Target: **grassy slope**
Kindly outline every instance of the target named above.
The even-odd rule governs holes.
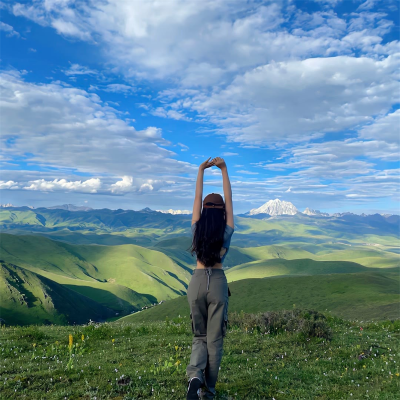
[[[399,291],[400,277],[398,273],[384,271],[380,272],[369,272],[323,275],[288,277],[278,277],[262,279],[248,279],[228,284],[233,295],[229,298],[229,311],[235,311],[256,312],[269,310],[290,309],[294,306],[310,308],[322,311],[329,310],[334,314],[346,318],[357,318],[366,320],[392,318],[399,318]],[[190,314],[186,296],[163,303],[163,304],[121,319],[120,322],[164,320],[166,316],[172,317]]]
[[[291,260],[281,259],[274,259],[250,262],[233,267],[226,271],[228,282],[238,281],[242,279],[257,278],[264,278],[273,276],[294,275],[314,275],[338,273],[351,273],[368,271],[368,268],[356,263],[340,261],[316,261],[309,259],[297,259]]]
[[[84,323],[89,321],[89,319],[98,320],[104,320],[115,314],[111,310],[82,295],[46,278],[12,264],[1,261],[0,272],[0,290],[1,294],[0,303],[0,312],[1,316],[8,324],[19,325],[24,325],[50,323],[58,324],[75,323]]]
[[[50,279],[66,287],[84,295],[94,300],[100,304],[113,310],[118,313],[122,313],[126,314],[139,309],[144,306],[148,306],[155,302],[156,300],[153,296],[140,294],[127,287],[113,283],[92,281],[90,282],[78,279],[69,278],[62,275],[50,273],[43,274]]]
[[[3,259],[39,273],[45,275],[50,273],[85,281],[89,287],[92,282],[109,282],[125,286],[140,293],[147,294],[161,300],[169,299],[185,293],[190,275],[189,271],[179,266],[163,253],[134,245],[109,246],[91,245],[72,245],[51,240],[44,237],[31,235],[17,236],[2,233],[0,237],[1,251]]]

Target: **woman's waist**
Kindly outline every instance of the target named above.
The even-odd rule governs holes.
[[[199,261],[197,261],[197,264],[196,269],[201,269],[212,268],[214,270],[222,270],[223,268],[223,264],[221,263],[217,263],[213,265],[215,266],[209,267],[204,267],[206,266]]]
[[[207,274],[210,269],[211,271],[211,275],[217,274],[218,275],[224,275],[225,277],[225,273],[223,269],[222,268],[218,268],[210,267],[206,268],[202,267],[204,268],[196,268],[193,270],[193,274]]]

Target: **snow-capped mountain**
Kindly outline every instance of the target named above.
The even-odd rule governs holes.
[[[311,209],[307,207],[302,213],[311,216],[324,216],[329,217],[329,215],[330,214],[321,212],[318,210]]]
[[[3,208],[14,207],[14,205],[10,203],[6,203],[8,204],[0,204],[0,207]]]
[[[185,215],[190,214],[193,212],[189,210],[176,210],[171,209],[167,210],[155,210],[162,213],[167,213],[175,215]]]
[[[264,214],[268,214],[272,216],[281,215],[285,214],[286,215],[294,215],[299,212],[296,207],[290,202],[282,201],[278,199],[270,200],[260,207],[249,211],[249,215]]]

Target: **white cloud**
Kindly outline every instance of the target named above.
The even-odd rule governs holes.
[[[131,191],[133,188],[133,177],[129,176],[123,176],[121,180],[111,185],[111,192],[114,193],[122,193]]]
[[[181,147],[181,151],[186,151],[190,148],[186,145],[181,143],[177,143],[177,145]]]
[[[331,198],[334,202],[344,198],[367,199],[365,191],[380,192],[382,197],[395,196],[393,177],[386,179],[376,170],[378,161],[393,162],[399,154],[395,128],[398,111],[391,112],[393,105],[399,102],[400,41],[386,42],[388,32],[394,32],[394,25],[383,12],[362,12],[338,15],[332,8],[341,0],[315,0],[323,5],[322,11],[308,13],[297,8],[293,2],[250,2],[243,0],[232,2],[209,0],[189,2],[182,0],[141,2],[141,7],[132,7],[131,0],[113,0],[77,2],[65,0],[38,1],[13,5],[14,14],[24,16],[44,26],[53,26],[60,34],[76,39],[85,40],[100,48],[113,70],[137,81],[162,79],[167,89],[152,97],[163,104],[156,109],[151,103],[140,105],[146,112],[159,117],[210,124],[203,130],[208,134],[216,125],[218,133],[249,148],[261,145],[287,149],[282,162],[262,166],[277,172],[279,179],[253,181],[253,177],[232,183],[238,196],[249,201],[271,195],[291,196],[312,193],[315,199]],[[193,180],[175,179],[184,164],[173,160],[174,154],[161,147],[166,142],[157,126],[137,131],[96,95],[55,82],[50,85],[36,85],[18,82],[6,87],[6,110],[12,122],[6,121],[7,137],[18,137],[7,155],[34,154],[29,161],[102,175],[102,189],[115,194],[134,192],[152,196],[157,190],[191,196]],[[359,138],[298,145],[313,139],[322,139],[327,133],[340,139],[344,130]],[[114,90],[127,94],[133,89],[100,85],[89,90]],[[175,182],[168,189],[160,185],[167,179]],[[372,1],[367,0],[359,9],[369,10]],[[66,110],[65,118],[59,118],[59,109]],[[384,9],[388,2],[380,2],[379,10]],[[372,183],[366,181],[368,175],[376,178]],[[7,180],[15,180],[14,176],[8,171]],[[168,170],[169,178],[159,179]],[[289,168],[297,172],[284,175]],[[75,68],[83,74],[85,67]]]
[[[239,174],[253,175],[257,175],[259,174],[258,172],[254,172],[245,170],[239,170],[235,172]]]
[[[127,94],[132,92],[136,89],[133,86],[124,84],[107,84],[102,90],[107,91],[105,92],[122,93]]]
[[[92,178],[85,181],[68,181],[65,179],[56,179],[52,181],[47,181],[44,179],[39,179],[28,183],[29,186],[22,187],[23,189],[30,190],[50,192],[59,190],[70,191],[74,191],[84,193],[96,193],[101,187],[101,183],[100,179],[96,178]]]
[[[221,155],[225,157],[230,156],[235,156],[239,155],[239,153],[231,152],[223,152]]]
[[[89,68],[75,63],[76,64],[71,64],[70,68],[68,70],[64,70],[65,75],[69,76],[80,75],[97,75],[98,73],[98,71],[94,70]]]
[[[389,110],[399,99],[400,85],[398,79],[398,71],[400,67],[400,53],[379,61],[364,57],[358,58],[343,56],[327,58],[318,58],[289,62],[273,63],[259,67],[236,78],[231,85],[209,96],[199,95],[192,99],[191,108],[208,117],[209,121],[220,126],[220,132],[226,134],[232,140],[244,143],[268,143],[280,141],[304,141],[330,131],[340,131],[373,121],[373,116]]]
[[[335,5],[340,2],[344,0],[312,0],[318,3],[326,3],[330,4]]]
[[[119,119],[116,110],[103,104],[98,95],[56,83],[38,85],[26,82],[15,71],[0,73],[0,84],[2,88],[2,138],[3,143],[12,138],[12,144],[3,146],[3,153],[9,157],[16,156],[23,156],[27,162],[59,168],[66,168],[94,174],[108,174],[120,176],[126,175],[126,171],[135,171],[145,179],[151,179],[157,174],[181,174],[183,165],[187,171],[192,168],[190,164],[174,160],[175,153],[159,146],[170,143],[163,139],[161,130],[156,127],[148,127],[139,131],[124,120]]]
[[[139,191],[141,192],[144,192],[153,191],[154,188],[153,187],[150,183],[146,183],[142,185],[141,186]]]
[[[20,34],[16,31],[14,29],[11,25],[5,23],[0,21],[0,31],[2,31],[7,32],[7,36],[10,37],[14,37],[12,36],[19,37],[20,37]]]
[[[357,11],[366,10],[368,10],[372,8],[376,5],[376,3],[380,1],[381,0],[367,0],[361,4],[360,5],[357,9]]]
[[[18,183],[10,180],[11,181],[0,181],[0,189],[15,189],[19,188]]]
[[[373,123],[364,127],[360,131],[360,137],[370,139],[374,139],[379,140],[398,145],[400,141],[400,108],[395,111],[385,116],[380,117],[376,119]]]
[[[179,120],[184,120],[188,121],[191,119],[187,117],[182,113],[175,110],[168,110],[163,107],[158,107],[155,109],[150,111],[150,113],[154,116]],[[141,106],[142,108],[146,108],[142,105]]]
[[[64,21],[64,26],[56,28],[63,34],[100,44],[110,62],[127,76],[150,80],[167,78],[173,88],[163,91],[164,98],[172,102],[154,109],[144,105],[152,115],[179,120],[189,120],[188,111],[199,113],[198,121],[216,123],[220,133],[228,135],[229,139],[247,144],[274,143],[278,140],[286,141],[304,141],[321,136],[326,132],[352,128],[358,124],[372,122],[373,116],[388,110],[398,99],[399,84],[396,72],[399,68],[400,45],[395,42],[381,44],[384,35],[395,28],[384,12],[361,12],[338,16],[331,8],[340,0],[319,0],[327,6],[323,10],[309,13],[280,1],[265,4],[243,0],[232,2],[208,0],[192,2],[173,0],[166,2],[151,0],[141,3],[141,7],[132,7],[130,0],[107,0],[100,3],[92,1],[74,3],[66,1],[43,2],[37,1],[32,5],[14,4],[15,15],[23,15],[43,25],[54,25],[54,21]],[[354,57],[354,51],[368,52],[367,57]],[[378,50],[383,59],[376,59]]]

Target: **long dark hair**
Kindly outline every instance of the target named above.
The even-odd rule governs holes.
[[[203,208],[200,218],[195,224],[195,228],[192,243],[190,250],[192,256],[195,252],[198,260],[206,267],[211,267],[215,264],[221,262],[220,252],[223,244],[223,240],[226,224],[225,211],[224,209],[210,208]]]

